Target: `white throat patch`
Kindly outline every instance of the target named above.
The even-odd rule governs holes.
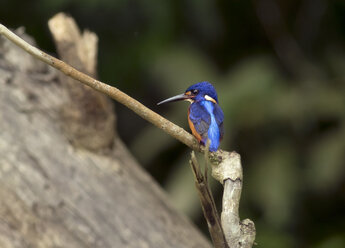
[[[204,96],[205,100],[210,101],[216,103],[217,103],[215,99],[207,95]]]

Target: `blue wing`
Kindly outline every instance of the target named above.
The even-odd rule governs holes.
[[[208,130],[211,123],[211,118],[210,113],[208,113],[207,109],[205,109],[203,105],[202,106],[199,102],[195,102],[190,105],[189,114],[189,118],[192,123],[193,123],[195,131],[201,136],[202,140],[206,139],[208,134]]]
[[[218,104],[215,104],[214,107],[213,113],[217,124],[219,128],[220,132],[220,139],[222,139],[224,134],[223,122],[224,120],[224,115],[222,110]]]

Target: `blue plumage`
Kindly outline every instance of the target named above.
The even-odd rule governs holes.
[[[204,100],[196,101],[191,104],[189,110],[189,118],[190,122],[192,122],[194,127],[189,126],[193,132],[193,127],[197,133],[201,136],[201,139],[197,139],[204,145],[205,145],[208,137],[211,142],[210,147],[210,151],[216,151],[218,148],[221,140],[223,136],[223,121],[224,117],[223,113],[218,104],[210,101]]]
[[[218,104],[218,99],[217,94],[213,86],[209,83],[205,81],[206,82],[201,82],[188,87],[184,94],[172,97],[157,104],[175,101],[183,100],[187,100],[191,102],[188,112],[188,119],[189,125],[193,134],[198,140],[201,144],[205,145],[209,138],[211,142],[209,150],[212,152],[217,151],[224,133],[223,128],[223,124],[224,116],[223,112]]]

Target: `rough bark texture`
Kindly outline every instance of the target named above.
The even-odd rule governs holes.
[[[59,73],[60,80],[69,97],[68,102],[62,107],[61,114],[63,129],[64,133],[75,146],[94,151],[99,151],[107,149],[113,145],[115,133],[115,115],[113,109],[113,104],[107,96],[98,92],[66,75]],[[87,30],[82,33],[79,29],[73,18],[67,16],[63,13],[59,13],[49,20],[49,28],[54,38],[59,56],[63,61],[71,65],[75,68],[93,77],[97,77],[97,70],[98,38],[96,34]]]
[[[58,81],[57,73],[0,37],[0,247],[6,248],[15,247],[100,247],[104,248],[113,247],[155,247],[159,248],[172,247],[210,247],[209,243],[193,226],[190,222],[171,208],[163,192],[139,166],[115,134],[112,148],[101,154],[74,147],[68,142],[61,120],[61,110],[70,97]]]

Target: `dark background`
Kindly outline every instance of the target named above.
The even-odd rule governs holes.
[[[55,49],[47,25],[48,19],[58,12],[63,11],[73,16],[81,27],[94,31],[99,36],[99,79],[114,85],[174,122],[188,129],[186,116],[188,105],[184,103],[156,106],[158,101],[183,92],[190,85],[203,80],[211,81],[217,89],[221,106],[225,114],[225,137],[220,147],[227,150],[235,150],[241,154],[244,172],[244,185],[240,212],[241,218],[251,218],[256,223],[258,247],[328,247],[345,248],[345,45],[345,2],[341,0],[254,0],[250,1],[230,0],[213,1],[189,0],[185,1],[131,0],[71,0],[31,0],[0,0],[0,22],[11,28],[25,26],[28,33],[35,38],[40,48],[54,55]],[[169,193],[173,204],[191,217],[201,229],[206,230],[188,163],[189,149],[118,104],[116,104],[119,134],[138,160]],[[221,187],[212,181],[217,201],[221,201]]]

